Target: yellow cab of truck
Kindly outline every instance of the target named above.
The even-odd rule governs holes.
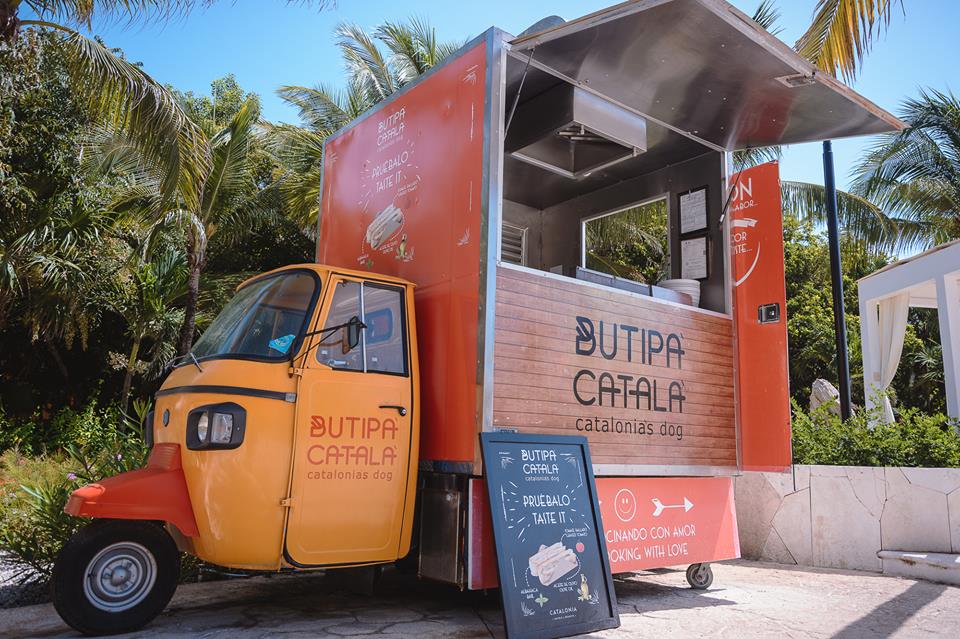
[[[54,604],[69,625],[90,634],[131,631],[159,614],[175,591],[179,551],[222,566],[275,572],[380,565],[411,555],[419,576],[469,590],[499,585],[479,434],[504,429],[526,434],[579,435],[588,439],[612,573],[686,565],[689,585],[704,589],[713,582],[709,563],[740,556],[732,478],[744,470],[786,471],[791,467],[791,439],[782,221],[777,163],[735,168],[734,150],[880,133],[903,128],[902,122],[815,67],[724,0],[631,0],[569,22],[548,18],[516,37],[493,27],[324,141],[316,264],[289,266],[247,281],[164,381],[145,431],[153,447],[146,467],[75,490],[65,510],[95,520],[67,543],[54,568]],[[597,271],[590,260],[591,223],[655,203],[666,213],[667,280],[644,282]]]
[[[237,293],[186,357],[180,359],[156,396],[153,449],[146,467],[76,491],[66,511],[99,519],[70,542],[55,570],[55,603],[63,618],[79,631],[95,634],[124,631],[141,625],[163,610],[176,586],[180,550],[221,566],[269,571],[391,562],[408,554],[411,542],[416,472],[410,472],[419,443],[418,372],[412,285],[400,279],[300,264],[263,274],[241,284]],[[153,521],[170,522],[166,530]]]

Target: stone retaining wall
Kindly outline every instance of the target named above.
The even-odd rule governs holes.
[[[746,473],[735,481],[737,513],[743,558],[819,567],[881,571],[880,550],[898,550],[960,554],[960,469],[884,468],[797,465],[788,473]]]

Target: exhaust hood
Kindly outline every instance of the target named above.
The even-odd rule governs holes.
[[[647,149],[646,123],[645,119],[600,97],[564,82],[517,106],[505,142],[505,151],[517,159],[572,179],[587,177],[594,171],[634,157]]]

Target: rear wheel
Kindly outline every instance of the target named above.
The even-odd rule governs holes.
[[[68,625],[85,634],[100,635],[129,632],[144,626],[161,612],[170,600],[176,588],[179,569],[179,556],[175,543],[163,527],[151,522],[116,520],[98,520],[82,529],[69,540],[58,557],[53,570],[53,603],[60,616]]]

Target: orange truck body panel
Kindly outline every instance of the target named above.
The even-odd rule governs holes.
[[[417,284],[415,295],[422,376],[422,429],[420,457],[425,460],[474,461],[478,418],[478,304],[481,281],[481,208],[486,60],[483,42],[447,63],[326,142],[317,261],[322,264],[405,278]]]
[[[142,520],[157,520],[173,524],[184,536],[197,537],[199,532],[193,512],[181,463],[179,444],[158,444],[152,450],[145,468],[127,472],[75,490],[71,495],[65,508],[65,512],[74,516],[113,519]]]
[[[792,459],[784,252],[778,163],[771,162],[744,170],[730,180],[734,190],[730,205],[732,256],[736,370],[736,405],[740,430],[741,464],[742,470],[783,471],[790,467]],[[760,322],[759,308],[775,304],[779,306],[779,321]]]

